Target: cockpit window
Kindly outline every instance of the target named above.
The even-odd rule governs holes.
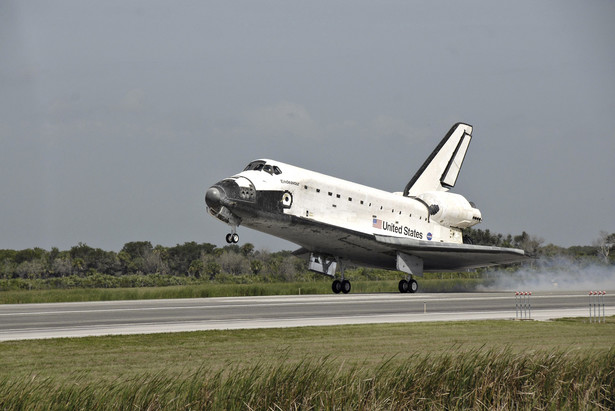
[[[263,166],[265,165],[265,161],[259,160],[258,161],[254,161],[248,164],[244,170],[245,171],[255,170],[257,171],[262,170]]]
[[[278,166],[266,164],[266,162],[261,160],[257,160],[250,163],[244,168],[244,171],[264,171],[272,175],[274,174],[277,175],[282,174],[281,170]]]

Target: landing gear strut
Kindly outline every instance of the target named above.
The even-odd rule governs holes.
[[[343,262],[338,258],[337,260],[340,266],[341,276],[341,281],[337,279],[333,281],[332,286],[332,291],[338,295],[341,291],[345,294],[349,293],[351,289],[351,285],[350,281],[345,279],[344,276],[345,268]]]

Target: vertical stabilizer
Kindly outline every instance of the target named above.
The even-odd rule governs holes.
[[[404,192],[404,196],[416,196],[422,193],[433,191],[447,191],[455,185],[468,148],[472,137],[472,126],[461,123],[457,123],[450,130],[425,162],[406,186]]]

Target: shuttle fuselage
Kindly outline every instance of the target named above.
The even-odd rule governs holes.
[[[456,124],[401,193],[392,193],[326,175],[273,160],[265,159],[252,161],[242,172],[219,182],[207,190],[206,199],[209,213],[232,227],[226,239],[229,243],[238,241],[237,226],[241,225],[288,240],[303,247],[296,253],[309,255],[310,269],[329,275],[334,275],[336,264],[340,263],[343,278],[343,261],[351,261],[358,264],[403,271],[411,275],[400,283],[400,292],[410,284],[410,291],[416,291],[416,282],[410,277],[428,270],[454,270],[519,261],[524,254],[521,250],[505,249],[464,244],[462,230],[481,222],[481,212],[461,195],[447,192],[455,183],[471,137],[471,125]],[[343,286],[340,291],[350,291],[348,280],[342,279]],[[332,289],[337,292],[335,282]]]

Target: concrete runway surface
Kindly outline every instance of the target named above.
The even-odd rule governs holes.
[[[29,339],[171,332],[221,329],[269,328],[350,324],[473,320],[486,319],[516,319],[515,292],[490,292],[486,293],[403,294],[392,293],[370,294],[282,296],[155,300],[37,304],[0,305],[0,341]],[[565,317],[589,317],[589,301],[588,292],[534,293],[529,300],[532,320],[544,320]],[[609,292],[604,298],[606,316],[615,315],[615,293]]]

